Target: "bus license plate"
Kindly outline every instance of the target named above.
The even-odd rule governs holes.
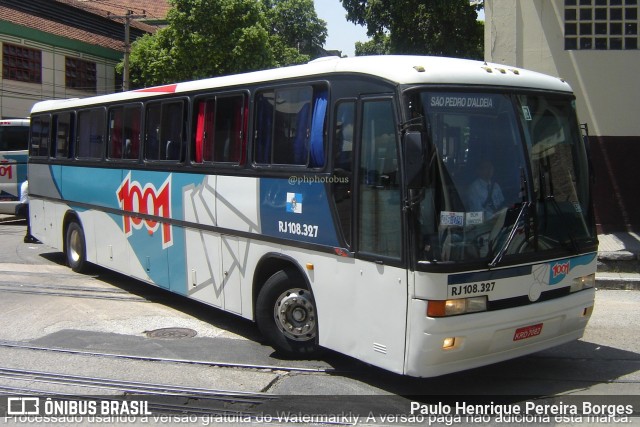
[[[532,325],[516,329],[513,339],[513,341],[516,341],[525,339],[539,335],[541,332],[543,327],[543,323],[538,323],[540,324]]]

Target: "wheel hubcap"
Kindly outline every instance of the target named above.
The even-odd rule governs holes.
[[[299,288],[294,288],[286,291],[279,296],[274,307],[274,318],[279,328],[285,336],[293,340],[300,341],[306,341],[314,338],[316,334],[316,321],[315,308],[309,291]]]

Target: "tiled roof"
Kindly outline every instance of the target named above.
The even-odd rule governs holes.
[[[134,1],[128,0],[56,0],[62,2],[79,7],[98,9],[116,15],[125,15],[129,9],[135,14],[146,14],[146,19],[153,20],[161,20],[166,18],[168,11],[172,8],[167,0],[138,0]]]
[[[0,19],[22,26],[47,33],[118,51],[124,51],[123,27],[124,19],[109,18],[109,15],[121,16],[126,14],[129,9],[136,15],[144,14],[150,20],[164,19],[171,6],[167,0],[137,0],[133,2],[129,0],[41,0],[31,6],[23,7],[19,1],[0,2]],[[133,19],[131,23],[132,30],[131,39],[142,34],[155,32],[157,27]],[[66,8],[66,13],[54,8]],[[117,22],[121,24],[119,31]],[[61,6],[54,6],[57,2]],[[71,12],[75,9],[77,13]]]
[[[112,49],[119,51],[124,51],[124,41],[121,39],[116,39],[99,35],[51,20],[46,19],[7,7],[0,5],[0,17],[4,20],[19,25],[55,35],[84,42],[90,44]]]
[[[125,7],[124,4],[132,1],[116,0],[53,0],[59,3],[63,3],[90,13],[104,17],[111,15],[121,16],[126,15],[128,10],[132,10],[135,15],[147,14],[149,14],[142,8],[137,5],[148,3],[148,0],[136,0],[136,7]],[[131,20],[131,26],[146,32],[151,33],[155,32],[156,27],[146,24],[137,20]],[[166,2],[163,0],[155,0],[156,3],[161,4]],[[167,5],[167,12],[170,7]]]

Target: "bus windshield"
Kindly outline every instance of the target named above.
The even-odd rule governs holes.
[[[589,206],[589,176],[587,156],[576,117],[573,97],[566,95],[414,91],[408,98],[410,115],[414,118],[423,117],[427,148],[424,184],[417,222],[418,261],[432,262],[480,262],[493,267],[519,254],[564,250],[577,255],[587,243],[595,242],[593,220]]]

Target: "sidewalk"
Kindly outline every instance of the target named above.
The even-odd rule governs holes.
[[[640,234],[632,232],[617,232],[619,233],[603,234],[598,235],[599,242],[598,259],[598,270],[596,276],[597,287],[607,289],[640,290]]]
[[[598,267],[596,275],[596,287],[602,289],[631,290],[640,290],[640,234],[632,232],[617,232],[619,233],[603,234],[598,235],[599,242],[598,259]],[[20,219],[13,216],[0,214],[0,223]]]

